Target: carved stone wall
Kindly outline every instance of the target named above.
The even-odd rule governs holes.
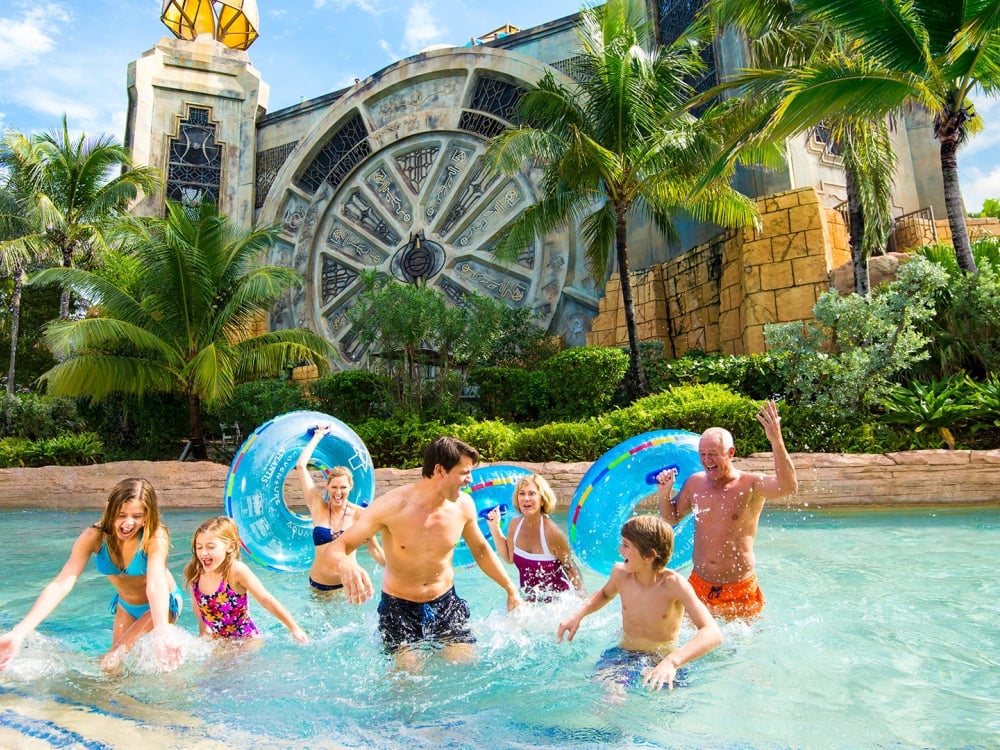
[[[640,339],[664,341],[667,356],[677,357],[692,349],[731,354],[745,354],[765,351],[763,332],[765,324],[809,319],[816,299],[830,287],[829,273],[850,258],[846,229],[838,211],[823,207],[812,187],[767,196],[757,201],[761,216],[761,230],[732,231],[681,256],[631,275]],[[619,279],[613,276],[587,339],[588,345],[621,346],[627,342]]]
[[[419,282],[439,291],[457,306],[473,291],[508,305],[532,309],[539,324],[571,344],[581,344],[598,305],[599,289],[587,270],[578,234],[570,227],[537,240],[510,264],[498,259],[492,249],[507,225],[538,200],[538,172],[529,166],[510,176],[492,174],[482,157],[491,139],[510,124],[523,89],[550,69],[536,59],[489,47],[430,51],[397,63],[350,88],[329,107],[278,166],[257,221],[280,224],[283,232],[268,261],[296,270],[306,282],[278,304],[271,317],[271,328],[307,327],[328,339],[336,347],[335,368],[359,367],[368,353],[352,329],[350,313],[363,286],[362,273],[368,270],[407,283]]]

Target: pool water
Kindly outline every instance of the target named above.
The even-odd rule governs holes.
[[[312,639],[299,646],[269,613],[252,601],[251,609],[266,638],[259,648],[212,650],[192,636],[186,664],[170,674],[152,674],[144,643],[137,650],[124,676],[106,677],[95,664],[110,642],[109,584],[91,568],[5,673],[0,673],[0,747],[163,748],[759,748],[997,748],[1000,734],[1000,580],[997,575],[1000,507],[962,511],[878,512],[765,512],[757,540],[758,573],[769,604],[757,622],[723,624],[725,644],[688,667],[684,685],[668,693],[612,689],[592,677],[599,654],[618,640],[620,620],[618,600],[586,619],[573,643],[556,644],[555,629],[580,603],[573,597],[506,615],[503,592],[475,568],[458,570],[456,587],[472,608],[479,658],[475,663],[455,665],[431,656],[418,674],[394,672],[380,650],[374,600],[360,607],[313,599],[303,575],[256,570],[269,589],[289,608]],[[96,513],[3,511],[0,631],[14,625],[64,560],[74,537]],[[175,547],[170,566],[178,579],[188,559],[191,534],[207,513],[167,511]],[[188,596],[180,626],[194,634],[195,623]],[[589,591],[604,579],[584,570]]]

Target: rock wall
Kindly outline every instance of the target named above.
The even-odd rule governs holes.
[[[822,508],[955,505],[1000,505],[1000,450],[986,451],[927,450],[886,454],[792,454],[801,486],[797,495],[768,503],[770,507],[807,507]],[[208,512],[221,513],[228,466],[209,462],[161,462],[129,461],[90,466],[0,469],[0,508],[102,509],[109,488],[122,478],[140,475],[152,482],[164,507],[203,508]],[[563,463],[517,464],[546,476],[555,491],[561,508],[568,508],[575,490],[590,463]],[[419,478],[420,470],[376,469],[376,488],[381,493]],[[737,467],[750,471],[772,471],[772,456],[766,453],[736,460]]]

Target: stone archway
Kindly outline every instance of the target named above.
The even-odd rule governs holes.
[[[270,262],[297,269],[307,282],[273,311],[272,328],[306,326],[328,338],[339,351],[335,367],[359,367],[367,355],[352,332],[346,315],[361,289],[360,273],[367,268],[411,283],[415,278],[441,291],[454,304],[460,304],[464,295],[475,291],[511,305],[532,308],[542,326],[572,344],[581,344],[597,309],[600,290],[588,272],[576,231],[563,231],[538,240],[512,264],[502,264],[491,252],[501,231],[537,199],[536,174],[528,167],[510,178],[489,173],[482,157],[490,139],[510,124],[522,87],[539,79],[549,67],[532,58],[492,48],[455,48],[425,53],[393,65],[348,90],[300,142],[279,171],[260,214],[261,223],[280,222],[283,237],[272,251]]]

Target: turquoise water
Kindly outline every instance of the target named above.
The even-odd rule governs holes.
[[[585,620],[573,644],[556,644],[555,628],[579,603],[573,599],[507,616],[502,592],[475,568],[458,570],[457,589],[471,604],[480,657],[474,665],[452,665],[433,657],[417,675],[394,673],[380,651],[374,600],[359,608],[313,600],[301,575],[258,570],[266,585],[287,605],[313,639],[302,647],[261,606],[250,605],[266,639],[261,648],[211,653],[192,636],[188,662],[175,673],[152,675],[141,647],[121,678],[104,677],[94,662],[109,643],[111,619],[105,612],[112,587],[91,568],[6,673],[0,673],[0,725],[53,747],[117,748],[77,730],[74,744],[59,744],[61,712],[82,706],[96,720],[131,720],[162,731],[162,747],[188,747],[214,740],[217,747],[268,748],[328,747],[375,748],[997,748],[1000,735],[1000,545],[1000,508],[965,511],[818,513],[765,512],[758,538],[758,571],[769,605],[756,624],[724,624],[725,644],[688,668],[685,685],[671,692],[613,691],[592,679],[592,668],[602,651],[616,642],[621,615],[617,601]],[[0,629],[9,629],[27,610],[42,584],[56,573],[78,531],[97,518],[95,513],[4,511],[0,553],[4,573],[0,596]],[[171,511],[166,514],[175,545],[170,566],[178,578],[187,559],[192,530],[209,514]],[[41,723],[33,709],[40,702],[60,708]],[[195,622],[187,600],[180,626],[193,633]],[[590,591],[603,579],[585,570]]]

